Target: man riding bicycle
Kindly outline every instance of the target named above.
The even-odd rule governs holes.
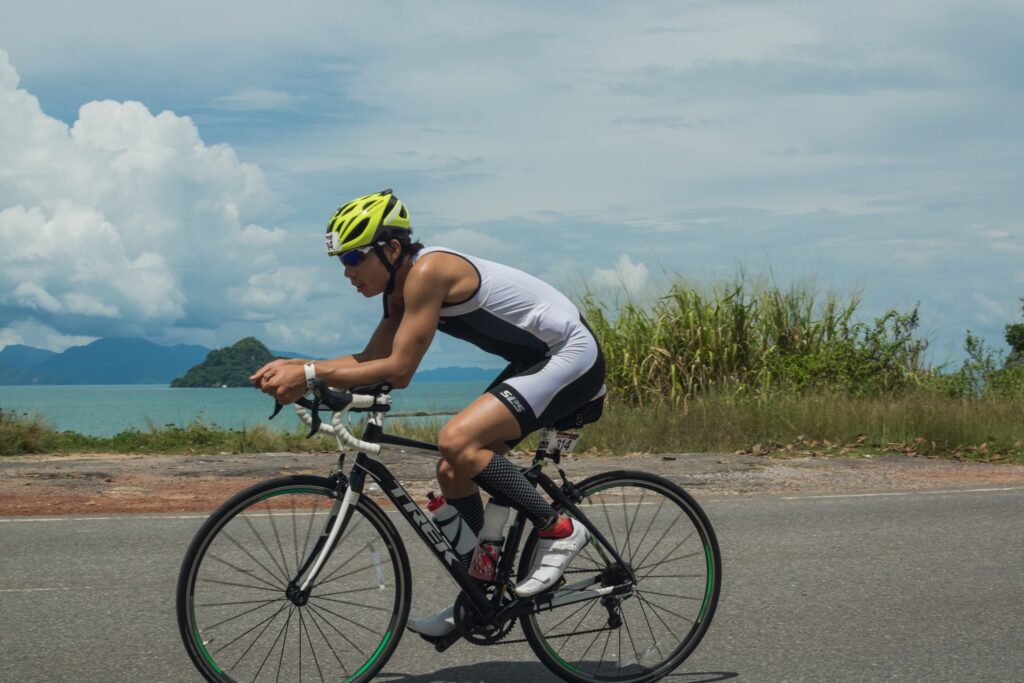
[[[365,298],[383,294],[383,316],[363,352],[326,361],[276,360],[262,367],[250,378],[256,387],[283,403],[293,403],[319,378],[334,387],[349,388],[386,382],[398,388],[407,386],[438,330],[469,342],[509,363],[484,393],[445,424],[437,437],[441,458],[436,474],[442,493],[478,536],[485,520],[479,489],[503,498],[530,518],[541,539],[541,552],[531,575],[514,589],[519,596],[532,596],[555,586],[572,558],[588,543],[586,528],[557,513],[504,454],[535,430],[551,425],[604,394],[604,359],[598,343],[574,304],[554,288],[523,271],[441,247],[426,247],[413,240],[408,210],[389,189],[346,202],[332,215],[327,228],[327,253],[339,258],[351,283]],[[442,636],[455,629],[452,606],[434,615],[408,621],[410,630],[430,637]]]

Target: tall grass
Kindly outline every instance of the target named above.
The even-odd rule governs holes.
[[[1003,362],[979,339],[968,334],[964,365],[950,371],[930,366],[925,359],[928,342],[918,335],[919,313],[892,310],[868,322],[859,317],[860,296],[820,293],[811,281],[782,288],[765,279],[751,280],[742,275],[727,283],[699,290],[677,280],[650,302],[601,303],[593,296],[584,297],[581,307],[605,352],[610,393],[604,417],[587,428],[582,447],[610,453],[645,451],[845,452],[856,448],[1024,461],[1024,368]],[[130,430],[106,439],[56,431],[38,418],[0,412],[0,453],[101,451],[130,452],[209,452],[326,451],[334,448],[334,441],[325,437],[306,440],[302,429],[283,434],[260,426],[238,430],[222,429],[197,421],[187,426]],[[440,423],[390,421],[388,430],[432,442]]]
[[[703,291],[680,281],[669,286],[667,293],[646,306],[628,302],[613,311],[590,295],[583,299],[582,309],[606,355],[609,385],[618,397],[635,406],[676,403],[713,391],[760,397],[781,391],[836,390],[853,395],[883,393],[919,384],[932,375],[923,358],[928,342],[913,335],[918,323],[917,310],[905,314],[893,310],[869,324],[856,320],[860,297],[854,294],[845,300],[830,292],[820,296],[811,282],[783,289],[763,281],[751,282],[743,278]]]

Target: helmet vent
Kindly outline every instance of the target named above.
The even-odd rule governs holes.
[[[345,237],[345,241],[348,243],[355,241],[365,232],[370,222],[370,217],[368,216],[360,221]]]

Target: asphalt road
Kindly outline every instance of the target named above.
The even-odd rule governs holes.
[[[711,630],[696,652],[668,681],[1020,681],[1024,660],[1024,487],[994,487],[976,490],[813,496],[701,497],[720,539],[724,566],[723,596]],[[203,516],[191,514],[48,518],[0,518],[0,681],[15,683],[67,681],[125,682],[200,681],[179,641],[174,615],[174,590],[180,559]],[[443,681],[556,681],[535,659],[525,643],[482,648],[462,642],[441,655],[410,633],[378,679],[411,683]],[[422,547],[409,545],[415,568],[413,614],[426,613],[442,606],[451,596],[436,587],[450,585]]]

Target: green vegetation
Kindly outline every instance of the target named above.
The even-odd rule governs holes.
[[[247,337],[228,347],[212,350],[203,362],[193,367],[182,377],[172,380],[171,387],[236,387],[249,386],[249,378],[254,372],[275,358],[262,342],[252,337]]]
[[[869,323],[858,320],[859,297],[822,296],[808,283],[783,290],[768,283],[741,280],[707,292],[677,282],[650,305],[629,302],[612,311],[588,296],[583,303],[584,313],[601,342],[607,358],[610,395],[603,419],[588,428],[580,447],[602,453],[651,452],[728,452],[817,455],[891,452],[994,461],[1024,462],[1024,324],[1006,325],[1006,340],[1012,350],[1005,356],[968,331],[965,342],[966,359],[956,367],[932,367],[925,361],[926,341],[918,335],[918,312],[891,311]],[[152,427],[100,438],[56,431],[37,418],[0,411],[0,454],[95,451],[189,453],[333,450],[334,440],[321,436],[308,440],[300,427],[285,434],[262,425],[240,430],[223,429],[197,421],[186,427]],[[388,430],[432,442],[438,422],[391,420]],[[521,446],[528,450],[535,442],[531,437]]]

